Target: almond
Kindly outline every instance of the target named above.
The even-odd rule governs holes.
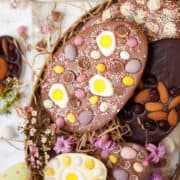
[[[154,102],[149,102],[145,104],[145,109],[148,111],[158,111],[162,110],[164,106],[163,105],[162,103]]]
[[[178,115],[175,109],[172,109],[169,113],[168,117],[168,121],[171,126],[175,126],[177,123],[178,119]]]
[[[136,95],[135,100],[136,103],[142,103],[147,100],[149,99],[150,93],[150,89],[148,88],[149,89],[145,89],[141,91]]]
[[[3,52],[7,57],[8,55],[8,44],[6,39],[4,37],[2,40],[2,48]]]
[[[169,93],[167,87],[166,88],[165,84],[160,81],[159,80],[157,87],[160,97],[161,102],[165,103],[168,102],[169,98]]]
[[[168,113],[167,112],[159,111],[157,112],[152,112],[147,115],[148,118],[156,121],[166,119],[168,115]]]
[[[180,104],[180,95],[178,96],[176,96],[171,102],[168,107],[168,109],[170,109],[174,108],[178,105]]]

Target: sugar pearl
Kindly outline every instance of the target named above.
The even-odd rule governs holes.
[[[102,112],[106,112],[108,109],[108,103],[106,102],[102,102],[100,105],[100,111]]]
[[[127,72],[132,73],[137,73],[141,68],[141,62],[140,61],[136,59],[133,59],[131,60],[126,64],[125,69]]]
[[[125,59],[123,60],[127,60],[131,57],[130,56],[129,52],[125,51],[121,51],[120,54],[120,58]]]
[[[96,60],[100,58],[101,56],[100,52],[96,50],[93,50],[90,55],[93,59],[97,59]]]
[[[133,166],[134,170],[139,173],[143,171],[143,167],[141,163],[137,162],[135,162]]]
[[[113,172],[113,176],[115,179],[116,180],[128,180],[129,178],[129,174],[125,171],[119,168],[120,169],[115,169]]]
[[[84,111],[80,113],[79,118],[79,122],[84,125],[86,125],[90,123],[92,121],[93,117],[93,113],[90,111]]]

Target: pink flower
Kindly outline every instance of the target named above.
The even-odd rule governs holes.
[[[149,156],[148,154],[147,160],[149,160],[154,163],[158,163],[160,160],[160,159],[164,157],[165,153],[165,149],[164,145],[160,144],[157,146],[153,144],[148,144],[146,147],[146,148],[149,152]]]
[[[101,149],[101,156],[104,160],[105,159],[108,157],[109,153],[113,151],[117,146],[117,144],[111,140],[108,140],[109,137],[107,135],[103,135],[105,136],[102,136],[93,140],[95,141],[93,142],[94,146]]]
[[[155,171],[151,173],[149,180],[163,180],[162,174],[160,170],[155,170]]]
[[[53,149],[57,154],[62,153],[60,152],[65,153],[67,153],[72,151],[72,147],[73,143],[74,143],[72,139],[68,138],[69,139],[65,139],[64,136],[61,136],[57,138],[55,145]]]
[[[44,34],[49,34],[51,32],[51,28],[47,25],[43,25],[41,28],[41,32]]]
[[[18,34],[20,35],[24,33],[26,33],[27,29],[27,27],[22,25],[23,26],[19,26],[17,30]]]

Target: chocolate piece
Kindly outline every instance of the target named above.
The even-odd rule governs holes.
[[[9,77],[19,77],[21,72],[21,65],[22,63],[20,49],[18,42],[12,37],[8,36],[0,36],[0,84],[4,85],[5,87],[5,80]]]
[[[48,64],[43,77],[45,81],[42,85],[43,89],[41,92],[42,100],[51,100],[54,104],[52,108],[47,108],[54,122],[60,115],[65,121],[64,129],[75,132],[86,132],[95,130],[103,126],[112,119],[123,106],[130,97],[138,83],[143,71],[146,62],[147,50],[146,38],[139,28],[131,24],[118,20],[93,26],[88,30],[79,33],[77,36],[83,38],[82,42],[77,44],[77,37],[74,37],[65,43],[64,47],[60,48],[54,53],[53,66]],[[127,37],[121,38],[114,33],[115,29],[119,26],[122,26],[129,32]],[[129,47],[126,43],[127,39],[135,37],[137,41],[135,46]],[[56,67],[60,65],[63,66],[63,71],[59,72]],[[121,52],[126,52],[123,60],[120,56]],[[54,81],[58,84],[53,84]],[[116,91],[118,87],[120,90]]]
[[[129,124],[132,130],[132,136],[125,136],[126,141],[136,142],[141,144],[150,143],[157,143],[171,132],[177,123],[180,119],[180,108],[179,110],[180,102],[178,99],[180,96],[180,79],[178,75],[179,74],[180,60],[179,62],[180,53],[179,49],[180,45],[180,39],[169,39],[156,42],[149,45],[149,57],[147,67],[145,71],[144,75],[142,79],[143,85],[143,89],[137,89],[135,94],[122,111],[118,114],[119,120],[123,123]],[[138,97],[138,100],[136,96],[146,88],[150,88],[149,95],[145,100],[137,104],[135,101],[138,101],[143,98]],[[145,98],[145,92],[144,95]]]

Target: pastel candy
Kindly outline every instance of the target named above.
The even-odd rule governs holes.
[[[140,61],[136,59],[133,59],[131,60],[126,64],[125,69],[127,72],[132,73],[137,73],[141,68],[141,62]]]
[[[129,38],[127,41],[127,45],[132,48],[136,47],[138,43],[137,39],[133,38]]]
[[[65,124],[64,119],[60,117],[60,118],[57,119],[56,122],[57,127],[62,128],[63,128]]]
[[[129,174],[125,171],[121,169],[115,169],[113,172],[113,176],[115,179],[116,180],[128,180],[129,176]]]
[[[93,115],[91,111],[84,111],[80,113],[79,118],[80,123],[84,125],[88,124],[92,121]]]
[[[75,46],[71,44],[69,44],[65,46],[64,51],[65,57],[70,60],[75,60],[75,59],[77,55],[77,51]]]
[[[137,154],[135,150],[130,147],[123,147],[121,151],[121,156],[125,159],[131,159],[135,158]]]
[[[74,44],[77,46],[79,46],[83,44],[84,40],[85,39],[81,36],[77,36],[74,40]]]

